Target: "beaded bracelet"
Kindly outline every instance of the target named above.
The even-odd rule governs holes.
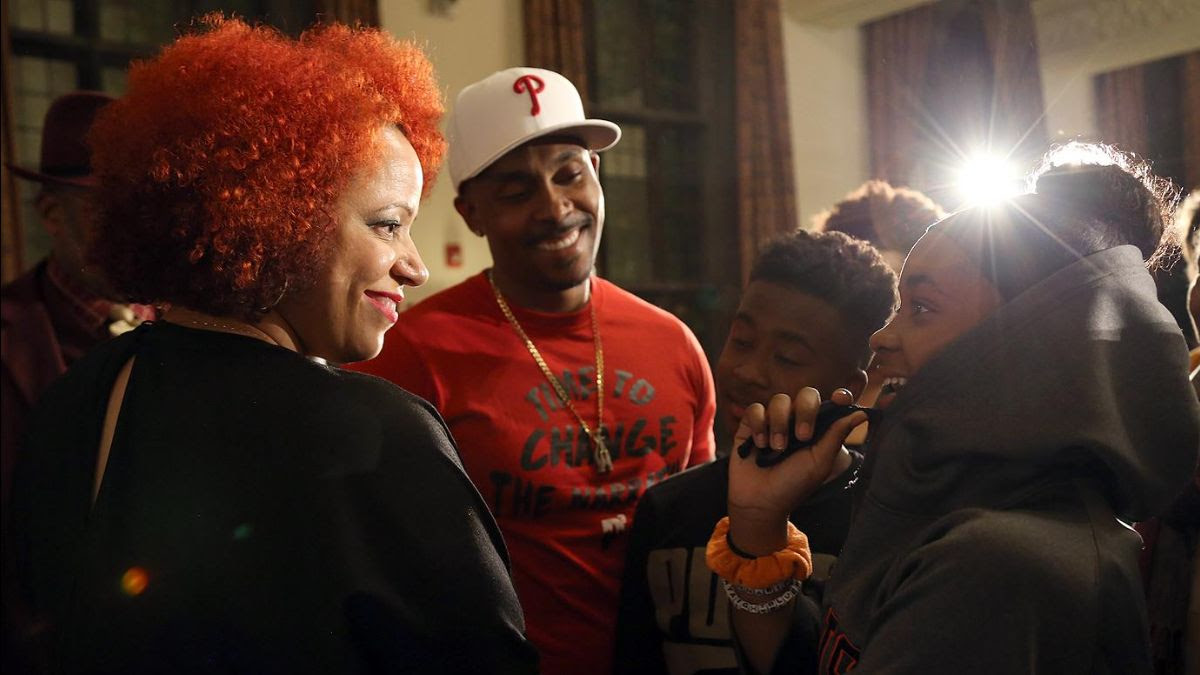
[[[797,579],[786,580],[771,588],[781,587],[782,593],[761,603],[754,603],[747,600],[740,595],[741,592],[748,592],[755,595],[763,593],[762,589],[758,589],[736,586],[722,577],[721,582],[725,592],[731,603],[736,609],[753,614],[765,614],[777,611],[788,605],[801,592],[801,581]]]
[[[729,518],[725,517],[718,522],[708,543],[706,551],[706,561],[710,569],[719,576],[735,585],[748,588],[765,589],[788,579],[805,579],[812,573],[812,559],[807,537],[791,523],[787,523],[788,531],[786,548],[766,556],[751,558],[739,555],[731,547],[728,538]]]
[[[789,588],[796,579],[786,579],[766,588],[754,588],[730,584],[731,587],[743,597],[747,595],[754,596],[772,596],[783,592]]]

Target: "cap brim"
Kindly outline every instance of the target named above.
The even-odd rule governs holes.
[[[98,185],[98,179],[93,175],[71,176],[58,176],[28,169],[12,164],[5,164],[16,176],[36,182],[83,187],[94,187]]]
[[[621,130],[615,123],[598,119],[586,119],[581,122],[569,122],[541,129],[536,132],[520,138],[501,148],[485,161],[475,171],[459,180],[455,186],[456,190],[465,182],[478,176],[504,155],[523,144],[546,136],[557,135],[578,137],[590,151],[603,152],[613,147],[621,137]]]

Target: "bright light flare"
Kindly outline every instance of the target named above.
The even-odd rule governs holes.
[[[1019,175],[1014,165],[1003,158],[988,156],[980,156],[971,160],[960,170],[956,184],[959,191],[967,205],[992,205],[1016,196],[1022,192]]]
[[[1073,141],[1053,149],[1048,153],[1046,159],[1050,166],[1108,166],[1114,164],[1114,157],[1110,148],[1099,144],[1083,143]]]

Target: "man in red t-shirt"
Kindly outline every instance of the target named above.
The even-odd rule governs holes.
[[[529,635],[541,651],[544,673],[610,673],[618,594],[628,530],[636,502],[646,488],[687,467],[712,460],[715,405],[711,372],[695,336],[676,318],[592,274],[604,219],[604,197],[598,181],[599,152],[612,147],[620,137],[619,127],[605,120],[586,119],[575,86],[556,72],[530,68],[514,68],[496,73],[460,92],[451,118],[449,170],[458,194],[454,204],[473,233],[487,238],[494,267],[430,298],[404,315],[378,359],[360,366],[430,400],[441,411],[457,440],[466,469],[495,514],[511,551],[514,579],[526,616]]]

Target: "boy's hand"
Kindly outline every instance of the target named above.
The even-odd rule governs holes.
[[[783,394],[776,394],[766,405],[754,404],[747,408],[734,438],[734,451],[730,457],[730,479],[728,497],[730,524],[730,538],[739,549],[754,555],[768,555],[786,546],[786,523],[790,513],[827,480],[845,439],[854,428],[866,420],[866,413],[857,412],[835,421],[826,434],[810,447],[798,451],[777,465],[765,468],[757,466],[753,454],[742,459],[735,450],[748,438],[753,438],[755,446],[777,452],[787,447],[789,433],[803,441],[811,438],[821,398],[817,389],[803,388],[793,398]],[[840,388],[831,397],[839,406],[853,404],[853,394]]]

